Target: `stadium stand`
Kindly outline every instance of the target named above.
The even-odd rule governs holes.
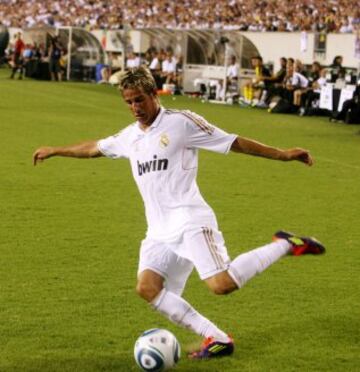
[[[358,1],[354,0],[336,0],[328,2],[320,0],[271,0],[267,1],[235,0],[199,0],[195,1],[185,0],[172,1],[160,0],[156,1],[142,0],[137,1],[115,0],[108,1],[102,0],[60,0],[54,1],[46,0],[42,1],[32,0],[1,0],[0,5],[0,20],[5,26],[24,28],[42,24],[58,27],[63,26],[71,26],[84,27],[88,29],[121,29],[125,26],[136,28],[160,27],[186,29],[192,28],[252,31],[301,31],[299,30],[351,33],[360,23],[360,11]]]
[[[230,31],[273,32],[293,32],[306,31],[319,33],[360,33],[360,11],[357,0],[335,0],[328,2],[317,0],[271,0],[265,1],[235,0],[206,0],[200,1],[180,0],[173,2],[162,0],[153,1],[145,0],[134,1],[116,0],[60,0],[56,1],[16,0],[2,0],[0,4],[0,26],[27,29],[40,26],[50,26],[55,28],[67,26],[80,27],[84,30],[144,30],[157,29]],[[325,66],[316,61],[311,65],[304,66],[301,61],[283,57],[280,63],[280,69],[275,73],[264,64],[260,55],[255,55],[251,58],[254,77],[246,82],[238,76],[239,70],[236,58],[233,54],[228,61],[228,74],[231,70],[234,76],[227,76],[225,87],[221,79],[217,79],[215,85],[202,89],[207,98],[211,97],[211,90],[216,91],[213,95],[216,100],[223,100],[228,93],[242,104],[266,108],[273,112],[298,113],[303,116],[321,112],[320,105],[322,88],[328,83],[333,83],[334,96],[332,106],[337,107],[342,90],[351,85],[355,88],[359,81],[358,75],[342,66],[343,56],[336,56],[331,65]],[[182,54],[175,54],[170,45],[165,49],[151,47],[144,54],[127,51],[123,61],[125,68],[146,64],[154,75],[159,91],[169,90],[179,93],[184,91],[182,69]],[[36,44],[25,44],[22,59],[28,76],[36,77],[40,70],[33,68],[49,61],[49,49]],[[112,58],[109,57],[101,72],[101,82],[108,82],[111,74],[119,69],[112,65]],[[7,58],[14,71],[18,70],[15,55],[15,45],[13,39],[9,46]],[[55,80],[61,80],[64,74],[64,68],[57,67],[59,77]],[[358,103],[358,92],[353,98]],[[344,102],[340,102],[340,112]],[[60,54],[67,54],[64,49]],[[190,6],[193,12],[188,12]],[[198,85],[204,88],[204,83]]]

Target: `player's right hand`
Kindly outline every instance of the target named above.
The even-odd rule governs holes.
[[[37,163],[42,161],[55,155],[55,152],[53,147],[41,147],[34,152],[33,157],[33,164],[35,167]]]
[[[283,160],[287,161],[296,160],[306,164],[309,166],[313,166],[314,161],[309,151],[301,148],[293,148],[284,151],[285,159]]]

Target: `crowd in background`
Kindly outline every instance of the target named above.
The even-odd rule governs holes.
[[[201,1],[192,2],[193,13],[189,15],[185,9],[187,5],[185,0],[174,3],[159,0],[155,5],[149,1],[140,1],[136,8],[129,6],[120,11],[122,0],[112,4],[95,0],[88,2],[81,0],[62,0],[49,3],[45,1],[41,3],[29,1],[23,3],[22,0],[5,0],[0,3],[0,15],[6,11],[6,6],[15,5],[12,13],[17,23],[12,24],[11,18],[1,17],[10,25],[24,27],[23,21],[29,26],[40,22],[60,26],[69,22],[74,25],[112,28],[114,24],[97,23],[108,21],[116,12],[118,22],[116,27],[122,27],[124,19],[135,27],[144,26],[153,26],[151,18],[164,12],[164,17],[156,17],[158,23],[165,22],[167,27],[224,27],[223,20],[230,27],[230,23],[234,22],[231,27],[261,31],[265,28],[245,27],[241,20],[244,14],[251,25],[257,19],[257,25],[273,24],[267,31],[307,29],[325,30],[329,32],[350,32],[359,26],[360,12],[351,1],[330,2],[325,5],[318,1],[304,0],[294,2],[280,1],[276,6],[281,10],[275,15],[275,2],[271,1],[258,3],[253,13],[246,1],[206,2],[208,11],[200,12]],[[349,83],[359,85],[359,78],[356,74],[350,77],[343,65],[343,56],[336,56],[331,66],[321,66],[319,62],[313,62],[311,66],[304,66],[301,61],[283,57],[280,61],[280,69],[275,72],[269,70],[260,56],[254,56],[251,60],[254,75],[253,79],[241,79],[239,75],[239,66],[234,55],[230,57],[226,82],[218,80],[215,85],[215,93],[211,94],[210,87],[200,86],[200,95],[208,99],[225,100],[229,97],[244,106],[254,106],[268,109],[273,112],[296,113],[303,115],[321,114],[319,103],[321,89],[331,80],[335,88],[342,89]],[[12,68],[11,77],[22,79],[26,68],[27,76],[33,77],[29,71],[29,61],[38,63],[46,61],[51,80],[59,81],[63,79],[66,63],[66,50],[62,48],[56,37],[52,38],[49,46],[24,44],[19,33],[9,47],[8,62]],[[153,74],[159,90],[172,90],[171,93],[182,93],[182,57],[175,55],[171,46],[165,49],[150,48],[144,55],[137,55],[130,50],[125,56],[126,63],[121,68],[126,69],[145,64]],[[360,118],[359,94],[359,86],[354,91],[354,98],[346,104],[355,104]],[[107,82],[114,71],[111,64],[103,70],[102,82]],[[276,21],[284,17],[285,29],[281,28]],[[16,6],[23,6],[21,13],[17,11]],[[37,63],[31,63],[32,68],[36,69]],[[95,10],[96,16],[89,14]],[[108,9],[108,14],[100,15]],[[27,14],[23,18],[18,14]],[[311,24],[312,19],[318,21]]]
[[[228,64],[226,82],[218,80],[206,86],[201,83],[197,94],[206,99],[226,100],[230,99],[231,103],[239,103],[243,106],[266,108],[271,112],[280,113],[292,113],[302,115],[333,115],[329,118],[335,121],[345,121],[351,123],[360,123],[360,90],[359,77],[354,70],[347,70],[343,65],[343,56],[336,56],[330,66],[323,66],[315,60],[310,66],[304,66],[301,61],[283,57],[280,60],[280,67],[278,71],[272,71],[264,64],[261,56],[257,55],[250,58],[254,74],[252,78],[241,79],[239,65],[235,56],[231,56]],[[146,65],[151,72],[156,82],[159,94],[179,94],[184,93],[182,85],[182,58],[174,56],[173,50],[170,46],[164,49],[149,48],[145,55],[140,56],[130,51],[126,57],[125,69]],[[62,49],[56,37],[51,39],[49,47],[25,44],[19,32],[12,46],[12,52],[8,61],[12,68],[11,76],[12,80],[18,73],[18,78],[22,79],[26,68],[29,77],[29,61],[33,62],[30,66],[37,67],[35,62],[39,63],[46,59],[51,79],[55,81],[62,81],[64,70],[62,59],[66,51]],[[336,110],[332,113],[328,110],[321,110],[320,105],[321,90],[328,82],[332,82],[335,89],[341,90],[349,84],[356,85],[352,99],[345,101],[341,110]],[[109,66],[101,70],[102,80],[98,82],[108,83],[112,74],[116,71]]]
[[[134,28],[161,27],[186,29],[191,28],[254,31],[285,31],[289,32],[302,30],[331,32],[350,33],[360,27],[360,9],[358,0],[254,0],[179,0],[175,1],[163,0],[54,0],[1,0],[0,5],[0,22],[6,26],[24,28],[44,24],[54,26],[76,26],[91,29],[121,29],[126,26]]]
[[[330,66],[323,66],[317,60],[307,66],[297,59],[281,57],[280,62],[280,67],[277,71],[273,71],[271,66],[264,64],[261,56],[256,55],[251,58],[252,69],[254,73],[252,77],[240,75],[239,66],[234,55],[230,57],[227,72],[227,84],[225,89],[222,81],[209,80],[208,82],[203,81],[203,86],[198,93],[206,100],[222,100],[228,103],[238,103],[243,107],[254,107],[266,109],[270,112],[277,113],[297,114],[301,116],[323,115],[330,116],[331,121],[341,121],[360,124],[360,77],[355,69],[348,69],[343,66],[343,56],[337,55]],[[320,103],[322,91],[326,86],[337,91],[338,98],[333,104],[333,109],[323,108]],[[349,89],[353,96],[338,107],[340,94],[343,88]]]
[[[273,73],[264,65],[261,56],[254,56],[251,60],[256,76],[243,87],[243,101],[246,106],[246,104],[264,108],[269,108],[276,111],[276,108],[291,111],[303,115],[311,112],[316,100],[320,99],[320,94],[321,88],[325,86],[327,82],[333,82],[337,88],[343,88],[346,84],[346,70],[343,66],[343,56],[336,56],[331,66],[323,67],[319,62],[315,61],[309,66],[304,66],[301,61],[283,57],[280,60],[280,66],[279,70]]]
[[[10,78],[13,79],[16,77],[19,79],[23,79],[25,72],[28,77],[38,78],[38,65],[42,62],[46,61],[48,64],[48,70],[49,78],[54,81],[61,81],[63,78],[66,62],[66,51],[60,43],[57,37],[52,37],[48,46],[41,44],[30,44],[23,41],[22,35],[19,31],[14,37],[14,40],[10,43],[9,47],[6,51],[4,62],[8,64],[11,69],[11,73]]]
[[[240,76],[240,68],[236,57],[231,55],[227,67],[227,75],[226,84],[220,79],[210,79],[207,83],[203,82],[199,84],[196,94],[207,100],[224,100],[233,103],[238,103],[242,106],[265,108],[270,112],[279,113],[290,113],[302,116],[315,115],[332,115],[331,119],[338,121],[352,121],[360,124],[360,93],[359,76],[355,69],[344,68],[342,55],[336,56],[330,66],[323,66],[317,60],[307,66],[297,59],[281,57],[279,70],[274,71],[264,64],[261,56],[256,55],[251,58],[251,63],[254,74],[252,78]],[[174,56],[172,48],[168,46],[167,50],[150,48],[143,58],[132,53],[128,55],[126,68],[136,67],[144,64],[149,68],[153,75],[160,91],[170,84],[174,86],[173,94],[183,92],[182,85],[182,64],[181,59]],[[331,112],[320,108],[321,89],[331,82],[333,87],[339,91],[349,85],[356,87],[353,94],[353,98],[345,102],[342,110]],[[353,110],[353,118],[347,119],[348,109]],[[197,86],[195,80],[193,86]]]

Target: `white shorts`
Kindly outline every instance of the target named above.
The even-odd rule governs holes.
[[[148,239],[143,240],[140,249],[140,256],[138,274],[147,269],[149,269],[164,277],[166,288],[176,293],[181,294],[184,288],[186,282],[194,266],[202,280],[206,279],[216,274],[227,270],[230,263],[230,259],[226,249],[222,233],[216,229],[209,227],[203,227],[185,231],[176,242],[170,243]]]

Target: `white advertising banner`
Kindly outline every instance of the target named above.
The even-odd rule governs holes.
[[[320,99],[320,108],[322,109],[333,110],[333,86],[329,84],[328,84],[321,88]]]
[[[344,103],[347,100],[352,99],[354,90],[355,90],[355,86],[353,85],[349,85],[345,87],[347,88],[342,89],[341,91],[339,103],[337,110],[337,111],[341,111]]]

